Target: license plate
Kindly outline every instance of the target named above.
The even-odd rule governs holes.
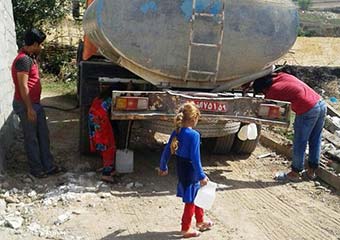
[[[202,111],[219,112],[227,112],[227,105],[225,103],[209,101],[201,100],[194,100],[194,102],[198,108]]]

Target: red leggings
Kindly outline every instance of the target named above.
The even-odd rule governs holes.
[[[100,152],[103,162],[103,167],[108,167],[112,166],[114,169],[115,165],[114,166],[115,162],[115,155],[116,149],[113,147],[109,147],[107,150],[103,151]]]
[[[196,222],[199,223],[203,222],[204,211],[203,209],[196,206],[192,203],[186,203],[184,208],[184,212],[182,218],[182,231],[187,231],[190,229],[192,217],[195,213]]]

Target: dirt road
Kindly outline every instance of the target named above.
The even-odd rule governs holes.
[[[12,152],[9,164],[10,175],[5,178],[7,186],[2,183],[1,191],[3,198],[6,191],[10,190],[7,195],[15,199],[17,203],[8,203],[3,216],[10,214],[24,218],[22,226],[15,230],[4,226],[0,227],[1,239],[104,239],[135,239],[141,240],[180,239],[179,230],[183,205],[180,199],[175,197],[176,181],[173,161],[170,165],[170,175],[166,177],[157,177],[154,170],[158,163],[161,145],[155,145],[151,148],[142,143],[153,143],[144,136],[131,136],[135,141],[135,171],[131,174],[121,175],[117,180],[117,184],[107,185],[97,180],[99,176],[89,166],[101,165],[98,157],[80,157],[77,151],[78,125],[78,111],[64,112],[47,109],[48,120],[51,132],[53,151],[57,161],[68,168],[68,173],[43,180],[30,181],[25,173],[27,166],[23,156],[22,143],[18,142]],[[211,180],[219,184],[216,201],[212,210],[205,214],[216,224],[211,231],[204,232],[198,239],[224,239],[237,240],[241,239],[264,240],[304,240],[340,240],[340,197],[319,183],[309,182],[279,184],[271,179],[275,171],[287,169],[288,161],[280,156],[259,159],[255,156],[273,151],[259,146],[251,156],[220,156],[203,154],[203,165]],[[59,97],[44,98],[44,103],[67,107],[71,106]],[[60,220],[63,213],[69,220],[64,222]],[[33,189],[37,194],[32,194]]]

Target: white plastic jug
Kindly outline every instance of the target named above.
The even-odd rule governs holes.
[[[134,153],[132,150],[126,149],[121,149],[123,150],[118,149],[116,153],[116,161],[115,165],[116,169],[115,170],[119,173],[129,173],[133,172],[134,158]]]
[[[213,182],[209,181],[208,181],[207,185],[204,186],[199,189],[195,199],[194,202],[195,205],[206,210],[212,209],[211,208],[212,206],[216,196],[216,190],[217,184]]]
[[[250,124],[249,124],[242,126],[240,130],[237,135],[240,140],[242,141],[251,140],[255,140],[257,138],[258,132],[257,134],[257,129],[256,124],[252,123]]]
[[[257,127],[255,123],[252,123],[248,125],[248,139],[250,140],[254,140],[256,139],[258,135],[257,131]]]

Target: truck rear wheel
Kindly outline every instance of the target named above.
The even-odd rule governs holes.
[[[213,149],[213,153],[218,154],[225,154],[230,153],[230,151],[233,145],[236,134],[235,133],[225,136],[216,138],[216,140],[215,145]]]
[[[232,152],[239,154],[250,154],[255,150],[260,138],[261,129],[261,125],[257,124],[257,132],[258,134],[256,139],[254,140],[249,140],[241,141],[237,136],[237,134],[234,135],[236,135],[233,146],[232,147]]]

